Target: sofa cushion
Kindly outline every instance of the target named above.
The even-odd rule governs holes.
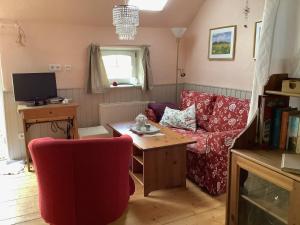
[[[209,132],[224,131],[242,129],[246,127],[249,109],[249,100],[244,99],[240,99],[232,97],[218,96],[215,103],[212,115],[209,120],[207,129]]]
[[[196,141],[198,142],[191,144],[190,143],[187,147],[187,150],[190,151],[194,152],[198,154],[205,154],[207,147],[207,140],[208,136],[210,133],[203,129],[199,128],[194,132],[189,130],[185,130],[176,128],[172,128],[172,130],[184,136],[190,137],[191,138]]]
[[[145,109],[145,114],[148,120],[155,122],[159,122],[157,120],[157,118],[153,110],[149,108]]]
[[[156,117],[158,123],[160,121],[164,113],[166,107],[168,107],[172,109],[179,109],[179,108],[176,104],[168,102],[164,103],[149,103],[148,106],[149,109],[152,109]]]
[[[193,105],[189,107],[182,111],[169,108],[170,107],[166,107],[164,114],[160,122],[160,124],[164,126],[180,128],[189,130],[194,131],[196,131],[196,121],[195,110],[195,106],[193,103]]]
[[[185,109],[193,104],[195,104],[196,108],[196,115],[197,125],[202,128],[206,129],[208,125],[209,118],[213,111],[215,99],[217,97],[213,94],[199,92],[187,90],[183,90],[181,94],[181,109]]]

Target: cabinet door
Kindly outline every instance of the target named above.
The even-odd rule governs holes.
[[[294,181],[282,175],[243,158],[233,155],[232,165],[231,184],[230,223],[228,224],[241,225],[274,225],[297,224],[289,222],[289,212],[293,204],[291,204],[292,199],[291,198],[294,188]]]
[[[290,192],[250,172],[246,173],[247,170],[241,169],[241,173],[246,175],[245,181],[240,182],[239,192],[238,223],[240,225],[283,225],[288,224],[289,193]]]

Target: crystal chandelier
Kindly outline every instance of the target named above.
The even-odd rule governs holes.
[[[113,11],[113,24],[116,28],[116,33],[117,33],[120,40],[134,40],[135,36],[137,33],[137,28],[139,25],[139,11],[138,7],[126,4],[121,4],[123,5],[118,5],[114,6]]]

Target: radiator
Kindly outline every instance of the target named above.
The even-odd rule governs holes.
[[[99,104],[99,118],[100,124],[105,126],[106,128],[108,123],[112,123],[128,121],[133,121],[138,114],[143,113],[144,115],[145,109],[146,109],[149,102],[150,101],[134,101],[130,102],[110,103],[103,103]]]

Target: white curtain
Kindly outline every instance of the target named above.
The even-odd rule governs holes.
[[[291,77],[299,77],[300,73],[300,27],[300,0],[266,0],[263,17],[263,21],[260,45],[259,46],[254,77],[250,110],[248,121],[249,123],[254,117],[258,107],[258,96],[263,94],[263,88],[271,74],[282,73],[289,73]]]

